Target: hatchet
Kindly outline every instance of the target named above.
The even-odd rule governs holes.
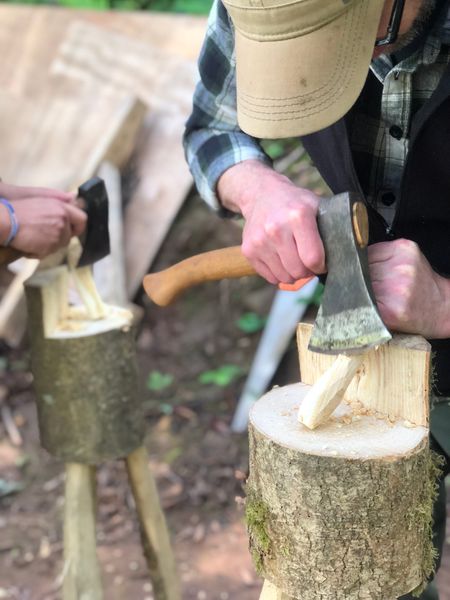
[[[105,184],[103,180],[97,177],[93,177],[84,183],[78,188],[77,205],[87,213],[87,221],[84,233],[80,236],[81,250],[74,266],[80,267],[90,265],[104,257],[110,252],[110,247],[108,223],[108,198]],[[8,264],[23,255],[13,248],[0,248],[0,264]],[[63,248],[42,261],[46,268],[60,264],[66,259],[67,250]]]
[[[320,201],[318,213],[318,227],[325,249],[328,272],[323,298],[317,315],[308,349],[317,352],[339,355],[332,367],[318,380],[302,404],[299,420],[312,429],[325,420],[339,403],[352,378],[361,364],[366,351],[390,340],[391,336],[379,315],[370,281],[367,252],[369,226],[366,207],[357,194],[347,192]],[[143,282],[145,291],[154,302],[162,306],[168,305],[186,289],[201,282],[256,274],[254,268],[242,254],[239,246],[205,253],[191,257],[163,271],[147,275]],[[310,279],[300,280],[299,284],[305,283]]]

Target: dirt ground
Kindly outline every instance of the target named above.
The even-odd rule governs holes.
[[[261,583],[251,564],[243,520],[242,498],[248,457],[246,436],[230,433],[230,423],[239,393],[251,364],[260,334],[243,330],[237,321],[248,313],[262,317],[268,314],[274,290],[260,279],[254,278],[206,284],[191,291],[171,307],[164,309],[153,306],[142,296],[136,300],[145,307],[145,316],[139,331],[137,344],[147,428],[146,445],[150,454],[150,466],[156,478],[172,536],[185,600],[258,600]],[[4,348],[0,358],[2,415],[11,414],[23,442],[15,447],[0,418],[0,599],[55,600],[61,597],[62,543],[63,465],[40,448],[27,345],[17,350]],[[149,600],[154,597],[140,545],[138,524],[124,466],[121,460],[101,465],[98,469],[98,513],[97,544],[103,575],[106,600]],[[233,222],[219,220],[193,195],[186,203],[160,253],[153,270],[158,270],[195,253],[240,242],[240,228]],[[298,380],[298,368],[293,344],[273,381],[282,384]],[[234,366],[235,380],[203,383],[198,378],[228,365]],[[450,600],[449,586],[441,600]]]

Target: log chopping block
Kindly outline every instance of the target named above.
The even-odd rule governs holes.
[[[25,284],[29,317],[32,369],[36,394],[41,445],[53,455],[66,463],[63,590],[63,600],[102,600],[103,592],[95,545],[95,465],[108,460],[125,459],[140,521],[144,551],[156,600],[180,600],[180,591],[167,528],[154,480],[148,468],[148,456],[144,445],[144,420],[138,385],[138,373],[131,313],[123,308],[104,305],[98,297],[89,266],[86,271],[77,270],[76,278],[84,306],[69,306],[67,299],[69,271],[65,265],[35,273]]]
[[[435,556],[431,535],[432,513],[438,467],[428,443],[429,344],[418,336],[395,336],[391,342],[369,353],[350,386],[347,395],[328,421],[312,431],[298,421],[298,410],[310,388],[334,358],[307,351],[310,326],[299,327],[302,383],[272,389],[255,404],[250,414],[250,473],[247,486],[246,517],[252,556],[257,569],[266,579],[260,600],[393,600],[413,590],[421,589],[432,574]]]

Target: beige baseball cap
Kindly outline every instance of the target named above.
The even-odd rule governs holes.
[[[356,100],[365,82],[374,48],[379,23],[385,0],[222,0],[234,24],[235,34],[238,120],[243,131],[260,138],[277,138],[309,134],[334,123],[348,111]]]

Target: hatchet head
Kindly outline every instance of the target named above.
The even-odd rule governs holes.
[[[392,338],[379,315],[370,280],[367,251],[368,235],[368,220],[365,205],[356,194],[348,192],[337,195],[331,198],[322,200],[319,208],[318,225],[325,249],[328,272],[322,302],[317,315],[309,344],[309,349],[316,352],[332,354],[351,353],[361,353],[372,347],[386,342]]]
[[[81,244],[83,250],[78,262],[79,267],[92,264],[103,258],[110,253],[110,243],[108,223],[108,197],[106,187],[104,181],[98,177],[93,177],[81,185],[78,190],[78,197],[84,204],[83,208],[87,214],[87,220],[85,232],[80,238]]]

